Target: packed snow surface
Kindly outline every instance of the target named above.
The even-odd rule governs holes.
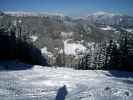
[[[54,68],[47,67],[35,66],[32,68],[27,70],[11,71],[0,71],[0,100],[58,100],[61,98],[60,100],[65,100],[60,96],[66,96],[66,100],[133,100],[133,73],[124,72],[116,71],[112,71],[113,74],[111,74],[107,71],[102,71],[96,70],[98,71],[92,70],[75,70],[67,68]]]

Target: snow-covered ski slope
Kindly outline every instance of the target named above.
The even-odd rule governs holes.
[[[57,99],[57,93],[60,98],[60,100],[64,100],[62,96],[66,97],[65,100],[133,100],[133,73],[116,71],[112,71],[113,75],[115,75],[116,76],[112,76],[108,71],[104,71],[96,70],[98,71],[92,70],[75,70],[67,68],[53,68],[37,66],[34,66],[32,69],[15,71],[0,71],[0,100],[55,100],[59,100],[59,98]],[[65,88],[62,87],[65,86]]]

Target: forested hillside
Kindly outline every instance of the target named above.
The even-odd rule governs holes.
[[[130,50],[131,52],[132,46],[132,39],[126,36],[122,37],[121,35],[126,33],[127,35],[132,34],[132,20],[133,18],[130,16],[118,15],[114,15],[107,13],[97,13],[90,15],[85,18],[75,18],[67,16],[55,14],[45,14],[17,12],[16,13],[6,12],[1,12],[0,15],[0,28],[4,28],[9,31],[9,30],[13,30],[15,33],[16,37],[21,37],[26,41],[31,43],[37,47],[48,61],[49,65],[73,67],[80,68],[80,65],[82,65],[83,69],[88,69],[103,68],[106,66],[117,66],[111,62],[113,61],[111,60],[119,59],[121,58],[115,58],[113,57],[114,53],[114,52],[118,55],[125,54],[125,51],[123,51],[123,46],[127,49],[125,50],[129,50],[129,48],[126,48],[125,45],[130,45]],[[124,37],[128,39],[131,43],[129,44],[125,42],[127,41],[124,42]],[[132,57],[132,54],[130,58],[131,61]],[[121,29],[125,30],[123,31],[119,30]],[[111,51],[115,49],[117,50],[115,51]],[[112,65],[108,65],[111,63]],[[125,56],[127,55],[122,55]],[[87,60],[82,60],[85,59]],[[114,62],[117,63],[119,62]],[[81,64],[83,63],[84,65]]]

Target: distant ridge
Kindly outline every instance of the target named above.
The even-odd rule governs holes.
[[[17,17],[24,16],[47,16],[51,15],[55,16],[59,16],[63,17],[65,15],[61,13],[55,13],[41,12],[36,12],[22,11],[4,11],[5,14],[9,14],[13,16],[19,16]]]

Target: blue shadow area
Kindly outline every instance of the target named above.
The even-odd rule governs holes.
[[[133,78],[133,72],[127,72],[127,71],[115,71],[115,70],[110,70],[109,72],[110,72],[110,74],[106,74],[107,76],[114,76],[114,77],[118,77],[118,78]],[[110,75],[111,74],[111,75]]]
[[[66,86],[64,85],[63,87],[59,88],[58,92],[56,96],[55,100],[65,100],[65,98],[68,93]]]
[[[0,61],[0,71],[7,71],[20,70],[25,70],[29,69],[33,67],[33,65],[22,63],[18,61],[14,61],[16,60],[12,61]]]

